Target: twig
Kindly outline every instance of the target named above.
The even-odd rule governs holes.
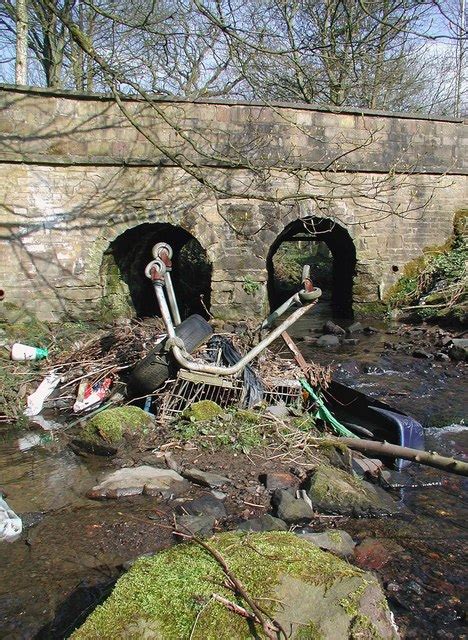
[[[195,535],[191,534],[183,536],[196,543],[206,550],[216,561],[220,565],[233,587],[235,591],[251,608],[255,617],[257,618],[258,622],[262,627],[267,637],[271,640],[278,640],[278,637],[282,637],[286,640],[288,636],[282,626],[274,619],[269,620],[250,595],[249,595],[241,581],[237,578],[229,568],[224,558],[217,550]]]
[[[213,599],[213,595],[204,605],[200,610],[197,615],[194,622],[189,638],[189,640],[192,640],[195,629],[200,617],[204,611],[208,606]]]
[[[256,615],[248,611],[244,608],[237,604],[218,594],[213,593],[211,598],[220,603],[224,606],[229,610],[245,618],[253,621],[256,623],[261,623],[261,622]]]

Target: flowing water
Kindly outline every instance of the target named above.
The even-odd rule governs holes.
[[[110,460],[78,457],[65,446],[59,429],[44,432],[39,430],[6,435],[0,442],[1,486],[12,509],[23,518],[25,532],[20,540],[11,544],[0,543],[0,637],[6,639],[63,638],[76,622],[106,594],[120,572],[123,563],[143,553],[167,546],[171,540],[170,508],[159,505],[156,499],[136,498],[114,502],[97,502],[85,499],[85,492],[113,465]],[[407,638],[463,638],[463,556],[466,545],[466,504],[464,500],[465,480],[432,469],[413,467],[394,493],[409,510],[402,518],[346,521],[344,525],[359,543],[366,538],[392,541],[390,560],[377,570],[403,634]],[[377,333],[360,337],[359,344],[326,351],[303,341],[298,343],[306,358],[335,366],[337,379],[410,413],[425,425],[446,426],[426,429],[428,447],[464,458],[468,452],[468,436],[465,426],[450,424],[461,420],[466,392],[462,375],[463,366],[417,359],[385,351],[384,342],[394,338],[394,328],[381,324]],[[294,336],[314,335],[328,316],[329,308],[323,304],[313,315],[300,321],[291,332]],[[158,513],[158,523],[147,518],[152,509]]]

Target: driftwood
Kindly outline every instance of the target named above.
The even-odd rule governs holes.
[[[465,476],[468,476],[468,463],[448,457],[444,456],[432,451],[424,451],[396,445],[384,442],[341,437],[336,439],[350,448],[364,453],[368,453],[396,458],[401,458],[437,468],[447,472]]]

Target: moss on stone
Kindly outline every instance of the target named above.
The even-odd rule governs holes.
[[[458,210],[455,214],[453,222],[454,234],[455,238],[462,237],[466,234],[467,229],[466,229],[468,221],[468,209],[461,209],[463,210]]]
[[[322,464],[316,470],[310,481],[308,492],[313,502],[313,504],[326,509],[328,505],[341,506],[351,509],[354,507],[364,509],[372,505],[373,502],[361,480],[347,472],[337,468]]]
[[[225,411],[216,403],[210,400],[202,400],[194,403],[184,411],[182,415],[183,417],[192,421],[205,421],[210,420],[220,415]]]
[[[125,406],[102,411],[86,422],[80,434],[82,439],[91,442],[99,442],[103,440],[110,444],[117,444],[122,441],[125,435],[132,435],[142,433],[153,424],[151,416],[140,408],[132,406]]]
[[[233,593],[222,586],[226,577],[213,557],[201,547],[193,543],[179,545],[152,557],[139,559],[127,574],[120,579],[108,600],[94,611],[82,627],[73,634],[73,640],[114,639],[133,636],[131,630],[146,627],[154,635],[142,636],[169,640],[245,640],[255,637],[244,619],[232,613],[210,597],[215,592],[248,608],[246,603],[234,597]],[[260,599],[265,610],[273,616],[278,605],[274,595],[282,575],[288,575],[312,585],[328,587],[340,580],[351,578],[362,580],[365,589],[367,574],[291,533],[273,532],[244,535],[237,533],[216,534],[209,543],[222,554],[231,570],[243,583],[252,598]],[[298,637],[304,640],[321,638],[319,629],[312,619],[309,625],[300,630]],[[256,629],[259,638],[263,637],[260,629]]]
[[[111,322],[117,318],[125,317],[127,318],[135,315],[135,310],[131,298],[128,286],[123,279],[121,271],[115,261],[115,257],[110,253],[105,253],[100,269],[102,277],[105,282],[105,292],[103,297],[100,302],[100,316],[107,322]]]
[[[324,640],[324,636],[317,625],[311,621],[309,624],[299,629],[299,630],[295,635],[295,640]]]
[[[388,290],[385,299],[390,306],[395,307],[408,305],[413,306],[420,304],[420,308],[413,313],[421,319],[438,319],[463,321],[466,317],[466,263],[468,252],[466,237],[467,210],[460,210],[455,214],[453,224],[453,234],[441,245],[425,247],[422,254],[404,266],[402,277]],[[454,298],[454,288],[458,288],[458,295]]]
[[[329,539],[333,542],[337,544],[341,544],[343,542],[343,538],[342,535],[339,531],[335,531],[331,530],[327,532]]]
[[[369,616],[362,613],[360,609],[361,599],[370,583],[364,580],[362,584],[352,593],[350,593],[348,597],[341,599],[340,604],[351,619],[351,623],[349,631],[350,640],[384,640],[376,628]]]
[[[388,314],[388,306],[385,302],[379,301],[370,302],[353,303],[353,309],[355,312],[357,317],[369,318],[370,317],[378,319],[383,318]]]

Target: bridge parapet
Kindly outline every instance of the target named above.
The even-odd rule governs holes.
[[[23,90],[0,86],[0,161],[76,165],[177,166],[181,164],[224,168],[297,167],[317,171],[409,172],[466,174],[468,170],[468,128],[462,120],[426,118],[421,116],[356,110],[326,110],[303,105],[276,104],[264,105],[224,101],[192,102],[157,100],[148,104],[141,100],[123,99],[119,106],[113,98],[66,93],[59,94],[44,90]]]

